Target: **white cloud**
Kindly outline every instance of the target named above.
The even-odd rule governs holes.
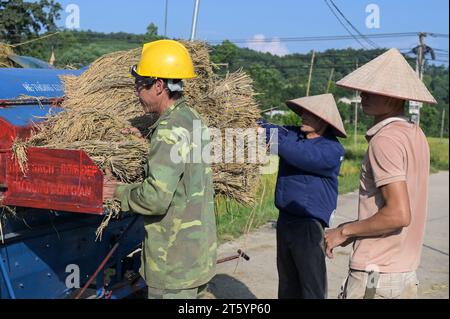
[[[279,38],[273,37],[271,41],[267,40],[263,34],[257,34],[249,41],[247,41],[246,46],[250,49],[261,52],[266,53],[270,53],[279,56],[283,56],[289,54],[289,50],[287,48],[284,44],[280,42]]]

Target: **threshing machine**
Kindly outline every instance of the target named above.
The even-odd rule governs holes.
[[[0,240],[0,298],[69,298],[80,295],[80,287],[87,288],[82,297],[107,298],[124,298],[145,287],[145,282],[136,274],[140,264],[139,249],[144,235],[143,220],[135,215],[124,216],[117,220],[113,219],[105,230],[101,240],[96,240],[95,232],[104,217],[103,203],[103,174],[85,152],[80,150],[62,150],[39,148],[29,148],[27,152],[27,168],[24,175],[11,149],[15,140],[27,138],[31,132],[33,122],[40,122],[48,113],[64,111],[59,105],[64,95],[61,75],[80,75],[83,71],[76,70],[0,68],[0,212],[2,212]],[[4,207],[15,207],[15,212]]]

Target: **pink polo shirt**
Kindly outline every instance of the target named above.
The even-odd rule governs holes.
[[[404,117],[394,117],[385,120],[377,124],[367,131],[366,137],[369,142],[369,146],[361,168],[359,204],[359,220],[367,219],[377,213],[385,204],[379,187],[398,181],[406,181],[411,211],[411,224],[398,232],[377,237],[360,239],[355,241],[350,261],[350,268],[365,271],[376,270],[380,272],[404,272],[415,271],[419,266],[424,235],[427,211],[428,181],[430,165],[429,147],[425,136],[420,127],[407,121]]]

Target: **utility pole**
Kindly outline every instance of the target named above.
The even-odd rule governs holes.
[[[309,72],[308,83],[307,85],[306,96],[309,96],[311,83],[313,67],[314,63],[315,56],[315,52],[313,49],[312,53],[311,62]]]
[[[358,93],[359,92],[355,91],[354,104],[355,102],[355,108],[354,113],[355,111],[354,120],[354,144],[355,150],[356,150],[358,142],[357,139],[357,132],[358,114],[358,103],[357,101],[358,97]],[[356,69],[358,69],[358,62],[356,62]]]
[[[168,1],[170,0],[165,0],[165,23],[164,32],[164,36],[167,37],[167,31],[168,15]]]
[[[419,32],[419,48],[416,63],[416,72],[417,72],[420,79],[423,80],[424,64],[425,58],[424,60],[425,52],[425,41],[426,33],[421,32],[420,34]]]
[[[440,138],[441,142],[442,142],[444,130],[445,116],[445,109],[443,109],[442,116],[441,129],[440,134]]]
[[[357,97],[357,92],[355,95],[355,100],[354,105],[355,103],[355,108],[354,113],[355,111],[354,118],[354,143],[355,149],[356,149],[358,141],[357,140],[357,132],[358,114],[358,102],[356,101]]]
[[[199,0],[195,0],[194,11],[193,16],[192,27],[191,32],[190,41],[194,41],[195,40],[197,25],[198,14],[199,6]]]
[[[332,68],[330,72],[329,78],[328,81],[326,93],[330,93],[329,92],[331,85],[334,72],[334,68]]]
[[[416,72],[421,81],[423,80],[423,73],[425,58],[424,60],[425,52],[425,38],[427,34],[423,32],[419,32],[419,44],[417,48],[416,68]],[[410,101],[410,109],[411,121],[419,125],[420,123],[420,110],[423,105],[423,102]]]

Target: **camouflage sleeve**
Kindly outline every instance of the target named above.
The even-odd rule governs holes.
[[[146,179],[141,184],[124,185],[118,186],[115,193],[115,197],[121,202],[121,208],[123,212],[130,211],[145,215],[162,215],[166,213],[171,203],[177,186],[183,174],[185,163],[181,161],[174,160],[172,155],[175,144],[179,144],[181,139],[178,128],[169,129],[163,126],[157,129],[152,138],[148,159],[148,170]]]

